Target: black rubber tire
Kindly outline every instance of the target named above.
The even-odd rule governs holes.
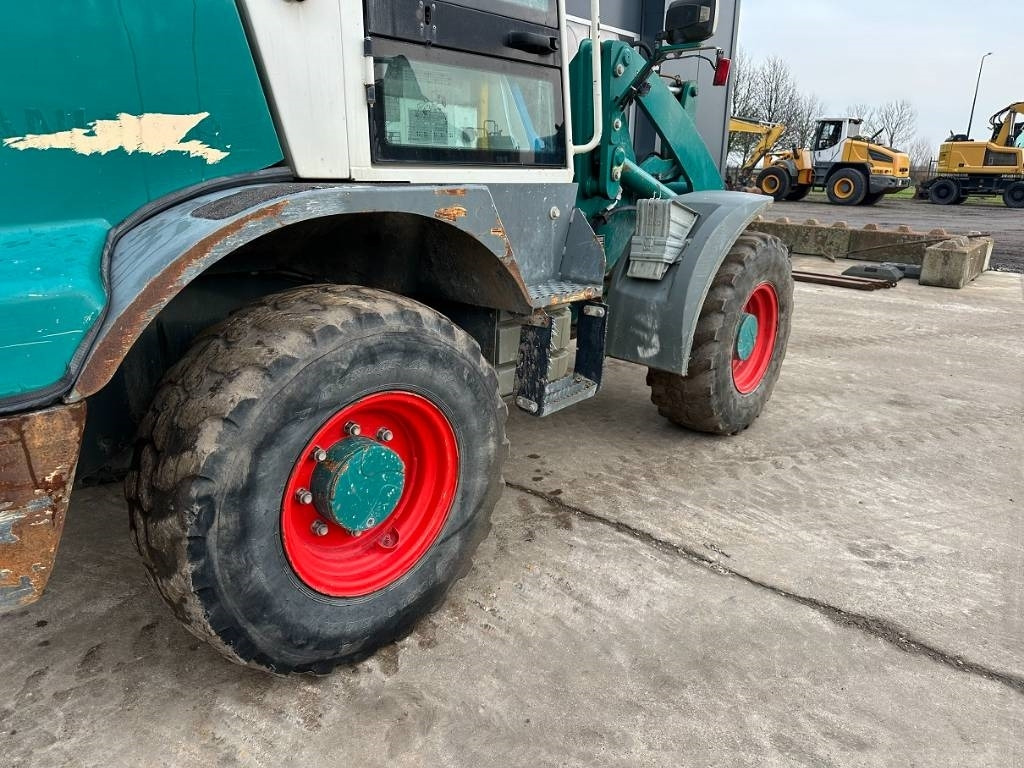
[[[507,410],[498,393],[497,376],[472,338],[430,308],[396,295],[358,286],[305,286],[263,298],[201,334],[186,355],[167,373],[139,432],[133,466],[125,481],[132,535],[154,584],[188,630],[236,662],[278,673],[301,672],[326,673],[339,664],[355,661],[409,632],[417,620],[437,607],[452,584],[468,571],[474,551],[489,529],[490,513],[503,488],[500,471],[507,452],[504,427]],[[359,598],[334,598],[314,591],[299,580],[287,560],[280,539],[281,496],[294,461],[316,429],[343,406],[372,392],[398,388],[426,396],[445,413],[455,432],[461,461],[456,496],[437,541],[405,575],[378,591]]]
[[[763,193],[772,197],[776,201],[785,200],[791,189],[791,179],[789,173],[785,168],[778,166],[770,166],[761,171],[758,175],[756,181],[756,185]],[[766,182],[770,185],[777,184],[774,192],[770,192],[765,189],[764,185]]]
[[[790,333],[793,303],[793,282],[789,257],[786,247],[778,238],[758,232],[746,231],[735,243],[715,276],[698,319],[687,375],[651,369],[646,374],[652,400],[661,415],[676,424],[692,430],[715,434],[734,434],[748,428],[760,414],[770,398],[780,372]],[[779,322],[771,361],[757,388],[748,394],[741,394],[735,387],[732,371],[733,351],[743,308],[755,287],[766,281],[773,285],[779,301]]]
[[[939,205],[947,205],[956,204],[961,196],[959,185],[955,180],[946,178],[941,178],[934,181],[929,187],[928,194],[928,198],[931,203]]]
[[[1010,208],[1024,208],[1024,182],[1020,181],[1014,181],[1005,189],[1002,196],[1004,204]]]
[[[961,194],[958,198],[953,204],[956,205],[960,205],[964,203],[968,198],[970,196]]]
[[[798,184],[793,186],[791,190],[787,195],[785,199],[788,201],[800,201],[807,197],[811,190],[811,185],[802,185]]]
[[[865,196],[861,203],[862,206],[871,206],[876,204],[881,201],[885,194],[884,192],[878,192],[872,193],[868,192]]]
[[[862,172],[853,168],[841,168],[832,175],[826,182],[826,193],[831,203],[839,205],[852,206],[861,204],[868,192],[867,180]],[[844,198],[836,192],[836,186],[847,179],[852,185],[852,192],[848,197]]]

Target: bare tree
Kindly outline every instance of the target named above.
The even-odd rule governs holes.
[[[733,87],[731,103],[731,115],[767,123],[785,125],[788,129],[778,143],[781,147],[800,142],[806,132],[804,112],[806,108],[800,95],[788,64],[782,58],[774,57],[755,65],[739,51],[733,61]],[[730,135],[729,152],[733,163],[744,165],[761,137],[753,134],[736,132]]]
[[[799,112],[800,95],[788,64],[781,57],[770,57],[761,64],[756,73],[753,94],[753,103],[758,113],[758,118],[767,122],[784,124],[788,126],[793,123]]]
[[[931,164],[936,155],[936,148],[929,140],[919,138],[908,144],[905,151],[910,157],[911,176],[917,181],[927,178],[931,173]]]
[[[878,128],[882,129],[889,146],[896,147],[908,142],[913,138],[916,132],[917,111],[909,101],[900,99],[888,102],[877,109],[877,118]]]
[[[753,91],[754,77],[757,70],[742,51],[737,51],[732,60],[731,72],[730,115],[737,117],[753,118],[756,108],[754,104]]]
[[[876,133],[880,127],[878,120],[878,110],[874,107],[865,103],[857,103],[849,105],[846,109],[846,116],[859,118],[863,121],[859,131],[859,135],[869,137]]]
[[[825,109],[823,102],[814,94],[807,94],[799,98],[796,114],[787,137],[798,147],[805,147],[809,146],[814,134],[818,120],[822,117]]]

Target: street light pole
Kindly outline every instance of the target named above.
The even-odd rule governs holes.
[[[991,55],[994,52],[988,52],[982,56],[980,61],[976,85],[967,131],[967,137],[970,138],[971,127],[973,122],[973,117],[979,89],[981,76],[985,58]]]

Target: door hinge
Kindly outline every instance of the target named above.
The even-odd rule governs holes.
[[[363,42],[364,56],[364,65],[363,80],[366,96],[366,103],[371,107],[375,105],[376,101],[376,91],[374,69],[373,46],[371,37],[366,37]]]

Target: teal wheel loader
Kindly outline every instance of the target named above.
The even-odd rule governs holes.
[[[645,366],[655,407],[680,427],[716,434],[734,434],[752,425],[771,395],[785,354],[793,303],[788,253],[778,240],[745,229],[771,199],[723,190],[719,172],[695,128],[697,85],[661,76],[664,61],[704,53],[717,21],[716,0],[675,0],[652,47],[599,40],[599,3],[593,2],[591,37],[571,51],[563,0],[202,0],[154,5],[143,0],[54,1],[43,15],[34,7],[10,8],[0,33],[0,181],[5,192],[0,209],[0,609],[21,608],[40,597],[50,575],[76,475],[124,475],[131,535],[157,590],[187,629],[236,662],[278,673],[331,671],[407,633],[467,570],[501,491],[507,406],[543,418],[597,395],[608,356]],[[658,150],[638,160],[631,128],[644,120],[654,129]],[[718,80],[724,80],[729,61],[717,50]]]

